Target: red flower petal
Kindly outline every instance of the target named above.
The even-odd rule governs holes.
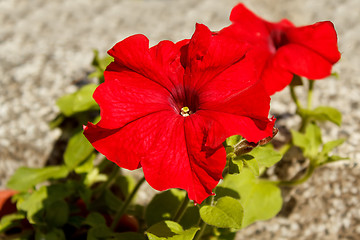
[[[331,73],[332,64],[324,58],[315,52],[310,50],[303,46],[296,44],[288,44],[280,49],[279,48],[276,55],[274,58],[274,63],[295,74],[306,77],[310,79],[319,79],[324,78],[330,75]]]
[[[230,20],[235,23],[234,28],[236,35],[236,37],[240,37],[241,40],[245,39],[253,43],[259,40],[259,39],[263,39],[267,40],[268,36],[269,36],[269,32],[266,25],[265,26],[264,20],[259,17],[252,12],[247,8],[246,8],[244,4],[240,3],[233,8],[230,15]]]
[[[269,95],[272,95],[277,92],[282,90],[291,83],[294,74],[285,69],[279,66],[275,66],[273,59],[269,59],[267,64],[262,73],[261,79],[266,91]]]
[[[200,203],[212,193],[212,189],[216,186],[218,182],[222,177],[221,175],[226,163],[226,156],[224,148],[218,148],[214,150],[210,150],[203,149],[203,143],[206,136],[204,134],[206,129],[204,127],[200,117],[195,114],[188,117],[179,117],[175,116],[160,128],[162,137],[158,139],[157,146],[162,146],[149,153],[148,157],[143,159],[142,163],[143,169],[146,179],[151,186],[158,190],[165,190],[171,188],[179,188],[184,189],[188,192],[189,198],[194,200],[196,203]]]
[[[217,74],[212,80],[208,80],[199,91],[201,109],[209,109],[213,105],[221,105],[222,107],[226,107],[231,99],[240,97],[244,102],[242,104],[249,102],[240,96],[258,82],[263,68],[266,63],[266,59],[262,58],[260,54],[254,48],[246,53],[244,58],[230,65],[223,67],[223,71]],[[265,106],[269,98],[266,93],[263,89],[253,93],[257,96],[261,96],[260,99],[267,99],[262,105]],[[209,66],[210,69],[206,68],[200,70],[204,72],[211,71],[212,66]],[[221,46],[220,44],[220,50],[227,43],[225,40]],[[250,111],[244,114],[252,112],[249,108]],[[211,49],[212,52],[215,49]],[[215,57],[216,53],[214,53]],[[238,108],[236,108],[238,112]]]
[[[319,22],[312,25],[300,27],[289,29],[286,33],[288,40],[292,43],[296,43],[300,45],[304,46],[320,55],[333,64],[337,62],[340,58],[340,53],[338,50],[337,39],[337,35],[333,24],[329,21],[324,22]]]
[[[112,129],[119,128],[126,124],[150,113],[166,109],[169,109],[168,98],[169,93],[166,89],[154,82],[146,78],[140,74],[123,67],[119,67],[114,61],[105,72],[105,82],[98,87],[94,93],[93,97],[100,106],[101,112],[101,120],[99,124],[100,127]]]
[[[156,143],[161,136],[159,135],[157,130],[168,121],[165,116],[166,111],[162,111],[161,113],[154,113],[146,115],[128,123],[124,127],[116,129],[107,129],[100,126],[89,123],[84,130],[84,134],[94,147],[97,150],[119,166],[131,170],[135,169],[140,167],[140,161],[144,158],[148,157],[148,153],[155,151],[160,147]],[[175,115],[172,111],[171,114]]]
[[[326,77],[330,75],[332,64],[336,63],[340,58],[340,54],[338,50],[336,33],[332,22],[322,22],[307,26],[299,27],[295,27],[289,20],[284,19],[276,23],[269,22],[259,17],[246,8],[242,3],[233,8],[229,19],[234,22],[232,25],[220,31],[220,34],[231,35],[241,41],[246,41],[252,44],[252,47],[265,51],[259,57],[268,61],[264,69],[262,78],[268,93],[271,94],[281,90],[291,82],[292,74],[296,74],[313,79],[318,79]]]
[[[210,147],[218,146],[220,144],[228,137],[234,135],[240,135],[250,142],[257,142],[264,138],[271,136],[275,120],[276,119],[272,119],[264,118],[256,119],[253,117],[244,116],[213,111],[204,111],[200,113],[204,118],[211,119],[211,121],[207,121],[212,125],[209,125],[209,129],[206,145]]]
[[[168,41],[160,42],[153,50],[149,50],[149,41],[144,35],[135,35],[129,37],[118,43],[114,47],[107,52],[115,58],[115,62],[120,66],[135,72],[156,83],[170,91],[174,85],[173,81],[177,81],[176,76],[179,74],[175,71],[183,71],[180,64],[179,58],[179,52],[181,47],[186,44],[185,40],[176,45],[173,43]],[[158,57],[158,55],[165,56],[164,58]],[[175,64],[168,64],[175,61]],[[178,58],[177,62],[174,58]],[[170,76],[166,75],[172,73]],[[161,52],[158,54],[155,52]],[[106,75],[105,80],[106,82]]]
[[[199,93],[201,109],[208,107],[202,105],[211,104],[212,101],[219,105],[233,96],[231,95],[238,95],[257,82],[263,66],[265,62],[263,59],[253,57],[258,55],[257,50],[247,51],[248,46],[227,36],[222,35],[221,33],[212,35],[209,29],[202,25],[198,24],[194,35],[189,44],[188,63],[189,67],[186,68],[185,79],[185,84]],[[203,52],[207,53],[203,57],[199,57]],[[201,51],[198,49],[201,44]],[[193,46],[197,46],[196,50]],[[197,42],[199,38],[201,41]]]

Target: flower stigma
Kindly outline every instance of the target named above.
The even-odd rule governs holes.
[[[187,107],[182,107],[181,110],[180,114],[184,117],[186,117],[190,115],[191,113],[189,108]]]

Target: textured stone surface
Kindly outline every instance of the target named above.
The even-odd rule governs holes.
[[[76,90],[76,84],[84,79],[91,70],[92,49],[97,49],[103,54],[118,41],[132,34],[139,33],[145,34],[149,38],[151,46],[164,39],[177,41],[183,38],[190,38],[196,22],[204,23],[213,30],[218,30],[229,24],[228,18],[231,8],[238,2],[233,0],[185,0],[181,1],[169,0],[110,0],[106,1],[86,0],[49,0],[0,0],[0,188],[4,187],[6,180],[20,165],[37,166],[44,164],[52,149],[53,144],[60,133],[56,131],[49,131],[47,123],[59,112],[54,103],[58,97]],[[360,199],[358,191],[360,167],[356,165],[360,159],[360,153],[357,149],[360,142],[360,112],[359,100],[360,90],[359,71],[360,33],[359,0],[338,1],[334,0],[276,0],[270,1],[246,0],[247,6],[261,16],[271,21],[288,18],[297,25],[304,25],[323,20],[333,20],[339,35],[339,46],[342,53],[342,60],[333,68],[340,74],[340,81],[332,78],[317,82],[314,97],[314,105],[330,105],[339,109],[343,114],[343,125],[340,129],[330,124],[323,125],[326,141],[344,136],[348,140],[339,150],[340,154],[352,158],[350,162],[333,164],[318,170],[315,177],[305,184],[289,190],[286,199],[296,205],[288,216],[281,215],[269,221],[257,223],[240,232],[237,239],[360,239]],[[272,108],[273,113],[281,114],[294,111],[294,106],[288,104],[289,98],[287,91],[273,97]],[[294,125],[298,119],[291,117],[285,122],[289,126]]]

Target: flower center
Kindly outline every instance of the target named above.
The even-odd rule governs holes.
[[[171,95],[169,99],[170,106],[174,109],[175,113],[180,115],[184,117],[187,117],[191,115],[196,113],[199,109],[200,105],[199,96],[197,92],[191,88],[189,88],[179,85],[172,89]]]
[[[180,114],[184,117],[186,117],[190,115],[192,113],[188,107],[182,107],[181,110]]]
[[[289,41],[287,37],[285,32],[279,29],[274,29],[270,34],[271,39],[274,47],[275,48],[274,51],[275,51],[281,47],[289,43]]]

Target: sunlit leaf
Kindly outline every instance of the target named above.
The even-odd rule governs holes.
[[[203,206],[200,210],[200,215],[203,221],[210,225],[221,228],[231,228],[240,229],[242,224],[244,210],[240,202],[233,198],[227,196],[219,199],[218,200],[215,206],[211,206],[207,205]]]
[[[322,152],[321,153],[325,155],[326,154],[327,154],[335,148],[339,146],[344,143],[345,139],[337,139],[339,140],[330,141],[324,144],[322,150]]]
[[[107,180],[108,178],[108,176],[104,174],[101,174],[98,168],[93,168],[86,176],[84,182],[85,185],[89,187],[93,185],[94,183],[99,182],[103,182]]]
[[[259,167],[258,163],[254,157],[250,155],[246,154],[247,155],[242,155],[239,157],[244,159],[243,161],[246,166],[252,171],[255,176],[259,176]]]
[[[95,157],[96,159],[96,155],[95,153],[91,153],[81,164],[74,169],[74,170],[77,174],[86,173],[90,171],[94,166],[94,162],[93,164]]]
[[[297,131],[293,130],[291,130],[293,144],[296,146],[297,146],[304,150],[305,149],[309,146],[310,143],[307,137],[303,134]]]
[[[64,161],[67,167],[71,170],[78,166],[82,162],[87,159],[94,150],[94,149],[90,143],[83,134],[81,130],[71,137],[69,141],[66,149],[64,155]]]
[[[164,221],[151,226],[146,232],[147,237],[148,235],[149,240],[192,240],[199,229],[198,227],[191,228],[187,230],[183,230],[182,226],[175,222],[169,221]]]
[[[224,188],[232,189],[240,195],[240,202],[244,210],[244,216],[243,220],[242,227],[246,227],[256,221],[269,219],[275,216],[280,210],[282,205],[282,201],[281,192],[279,188],[274,184],[270,182],[256,178],[250,169],[244,168],[240,174],[236,175],[227,175],[224,179],[220,186]]]
[[[95,101],[92,96],[97,86],[96,84],[88,84],[83,87],[74,93],[66,95],[62,97],[57,100],[57,105],[62,113],[66,116],[70,116],[76,113],[77,113],[90,110],[98,110],[99,108],[98,104]]]
[[[232,146],[232,147],[236,145],[242,138],[240,135],[234,135],[232,136],[228,138],[227,138],[225,142],[227,146]]]
[[[66,177],[69,173],[68,169],[64,166],[48,166],[50,167],[39,168],[35,168],[21,167],[17,169],[8,182],[7,185],[8,188],[20,191],[25,191],[32,188],[38,184],[50,179],[58,179]]]
[[[327,158],[324,162],[323,162],[319,165],[321,165],[334,162],[342,160],[347,160],[350,158],[346,157],[342,157],[337,155],[333,155],[328,157]]]
[[[249,153],[248,154],[254,157],[259,165],[261,166],[270,167],[272,166],[282,159],[282,155],[278,152],[271,148],[267,147],[259,147],[255,148]]]
[[[301,109],[301,110],[300,114],[313,120],[324,121],[329,121],[334,123],[339,126],[341,125],[342,119],[342,114],[336,108],[325,106],[320,106],[312,110],[306,109]]]

